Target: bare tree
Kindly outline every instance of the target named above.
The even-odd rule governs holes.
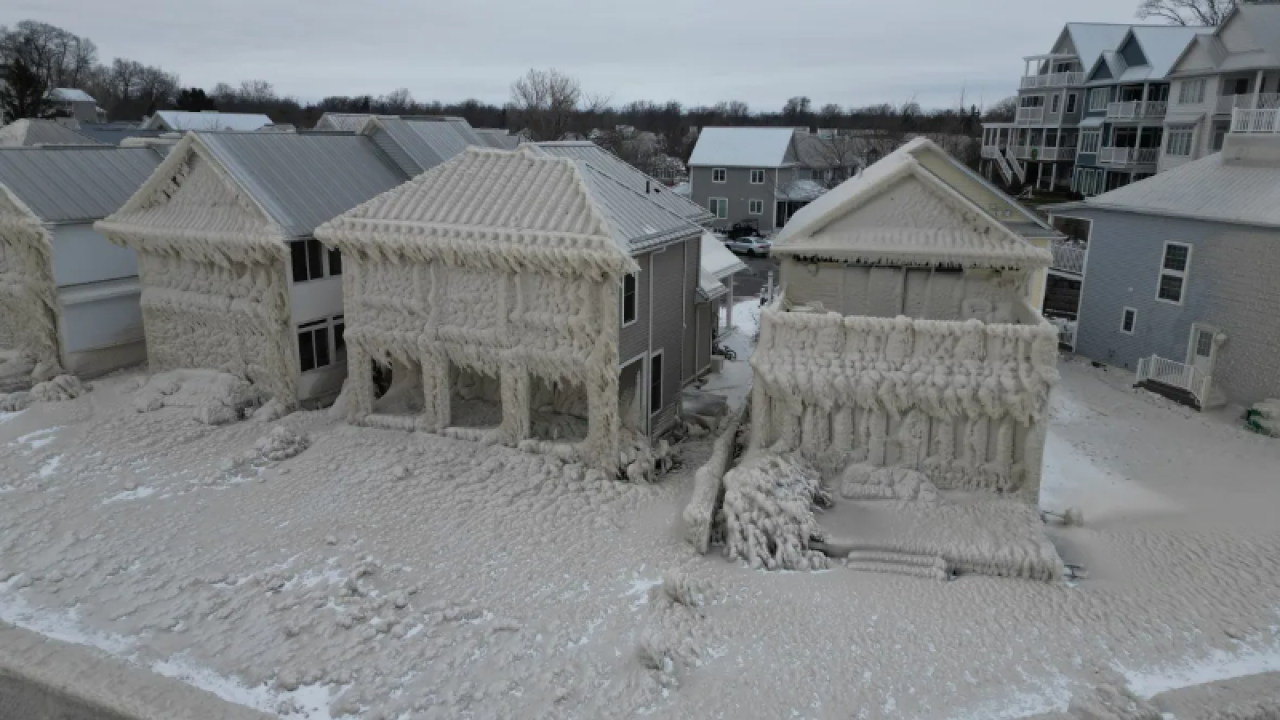
[[[4,60],[0,67],[0,122],[18,119],[47,117],[52,111],[49,95],[50,85],[40,70],[36,59],[37,51],[30,41],[21,41],[8,48],[4,54]]]
[[[1172,25],[1186,26],[1191,25],[1218,26],[1224,21],[1229,13],[1239,4],[1240,0],[1142,0],[1137,11],[1137,17],[1141,19],[1158,18]]]
[[[531,69],[512,84],[508,113],[509,119],[514,118],[516,125],[527,130],[535,140],[559,140],[566,134],[582,99],[582,91],[579,81],[554,69],[543,70]]]
[[[272,84],[264,80],[243,80],[236,94],[240,102],[259,104],[265,104],[276,100],[277,96]]]
[[[97,58],[97,47],[92,41],[46,23],[28,20],[19,22],[12,31],[0,26],[0,61],[7,61],[21,45],[24,63],[37,73],[50,88],[63,87],[79,88],[87,81]]]
[[[1015,121],[1018,104],[1018,97],[1011,96],[1003,99],[991,106],[986,112],[983,117],[984,120],[992,122],[1010,122]]]

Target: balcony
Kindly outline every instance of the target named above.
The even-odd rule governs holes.
[[[1050,247],[1053,258],[1051,265],[1051,269],[1078,275],[1083,275],[1085,259],[1087,248],[1080,244],[1059,240],[1053,240]]]
[[[1231,114],[1234,109],[1243,109],[1250,110],[1255,109],[1255,94],[1240,94],[1238,95],[1227,95],[1218,97],[1215,112],[1217,114]],[[1280,93],[1265,93],[1256,96],[1256,109],[1265,110],[1280,109]]]
[[[1280,133],[1280,109],[1262,109],[1256,110],[1234,109],[1230,131],[1234,133],[1247,133],[1251,134],[1270,133]]]
[[[1082,85],[1084,81],[1084,72],[1060,72],[1056,73],[1025,76],[1021,78],[1021,89],[1070,87]]]
[[[1160,149],[1156,148],[1109,147],[1101,147],[1097,161],[1102,165],[1124,166],[1155,165],[1158,160]]]
[[[1017,109],[1016,122],[1019,124],[1035,124],[1042,123],[1044,119],[1045,109],[1042,105],[1041,107],[1021,107]]]
[[[1163,118],[1167,113],[1168,103],[1163,101],[1130,101],[1126,102],[1112,102],[1107,105],[1107,120],[1135,120]]]

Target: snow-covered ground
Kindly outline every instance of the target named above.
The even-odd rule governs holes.
[[[759,573],[686,546],[679,517],[710,440],[681,446],[684,468],[652,487],[588,482],[581,469],[535,455],[432,436],[346,427],[321,413],[298,413],[272,424],[201,425],[183,407],[136,413],[129,378],[104,379],[83,397],[0,416],[0,620],[72,642],[91,645],[238,702],[294,718],[502,717],[999,718],[1062,710],[1076,688],[1119,676],[1141,695],[1222,677],[1280,670],[1280,442],[1243,432],[1228,415],[1198,414],[1128,389],[1124,374],[1069,362],[1054,398],[1043,506],[1084,508],[1085,527],[1049,530],[1063,558],[1088,569],[1089,579],[1059,585],[973,576],[942,582],[837,569],[816,573]],[[290,460],[247,463],[244,455],[277,424],[309,434],[310,447]]]

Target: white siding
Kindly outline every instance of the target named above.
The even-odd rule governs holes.
[[[55,226],[50,229],[53,240],[53,269],[56,284],[60,287],[133,277],[138,275],[136,255],[133,250],[112,244],[107,238],[98,233],[88,224]]]

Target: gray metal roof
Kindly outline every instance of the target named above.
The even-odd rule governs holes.
[[[610,223],[614,238],[627,252],[636,253],[680,238],[702,234],[703,228],[657,204],[651,197],[634,190],[589,163],[575,160],[593,198]]]
[[[38,119],[20,119],[9,125],[0,128],[0,147],[29,147],[37,145],[94,145],[95,141],[83,134],[52,120]]]
[[[258,203],[293,237],[308,237],[317,226],[378,195],[403,183],[408,177],[367,137],[351,135],[302,135],[290,133],[256,133],[216,132],[198,134],[199,138],[215,157]]]
[[[1132,26],[1128,24],[1082,23],[1067,23],[1066,30],[1076,50],[1077,56],[1086,72],[1090,71],[1103,52],[1116,50]]]
[[[0,183],[5,186],[45,222],[56,223],[99,220],[118,210],[137,190],[159,164],[161,157],[151,149],[102,147],[75,147],[17,148],[0,150]]]
[[[514,135],[503,129],[475,128],[474,131],[487,146],[497,149],[515,150],[520,144],[522,138],[518,135]]]
[[[588,141],[539,142],[535,146],[545,153],[569,158],[580,164],[584,163],[605,174],[637,193],[647,195],[650,200],[670,212],[690,222],[701,224],[710,223],[714,218],[707,209],[674,192],[659,181],[650,177],[603,148]]]
[[[159,130],[142,130],[137,123],[80,123],[79,133],[97,142],[109,145],[118,145],[122,140],[132,137],[158,137],[165,133]]]
[[[410,175],[414,176],[437,166],[461,153],[469,146],[486,147],[486,143],[461,118],[405,118],[394,116],[375,116],[375,121],[407,155],[412,164],[401,168]]]

